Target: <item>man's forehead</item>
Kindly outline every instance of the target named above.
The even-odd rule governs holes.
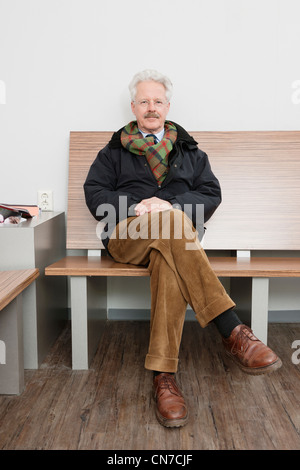
[[[152,81],[142,81],[144,82],[139,82],[137,85],[137,94],[150,93],[158,93],[162,95],[165,95],[166,91],[164,85],[158,82]]]

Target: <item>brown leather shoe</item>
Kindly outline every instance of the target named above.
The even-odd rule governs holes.
[[[188,420],[188,411],[182,394],[176,383],[174,375],[167,373],[161,373],[154,378],[153,388],[154,396],[156,403],[156,415],[159,423],[166,427],[180,427],[185,425]]]
[[[223,337],[223,342],[226,354],[246,373],[254,375],[258,375],[272,372],[281,367],[282,363],[280,359],[270,348],[263,343],[255,336],[250,328],[243,324],[241,324],[234,328],[229,338],[225,339]]]

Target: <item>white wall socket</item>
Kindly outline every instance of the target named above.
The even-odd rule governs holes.
[[[53,211],[53,191],[51,190],[39,190],[38,193],[38,204],[39,208],[43,211]]]

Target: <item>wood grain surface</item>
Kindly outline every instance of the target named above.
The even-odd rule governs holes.
[[[295,351],[292,347],[293,342],[300,339],[300,324],[270,324],[269,329],[270,345],[282,359],[283,367],[269,376],[248,376],[225,356],[220,338],[212,324],[203,330],[196,322],[186,322],[184,326],[177,379],[183,391],[190,413],[190,421],[185,427],[177,429],[166,429],[157,422],[152,395],[152,373],[144,369],[144,358],[147,351],[149,332],[149,322],[112,322],[107,323],[101,342],[88,371],[75,371],[71,369],[71,354],[70,327],[65,329],[39,370],[25,371],[25,389],[21,396],[0,396],[0,450],[109,450],[112,454],[118,450],[167,450],[171,452],[183,450],[300,450],[300,429],[299,398],[300,394],[299,365],[293,363],[291,357]]]
[[[4,308],[27,287],[39,276],[39,269],[26,269],[24,270],[0,271],[0,311]]]
[[[218,277],[300,277],[300,258],[277,258],[263,257],[247,259],[238,259],[234,257],[209,257],[210,264]],[[140,276],[149,276],[149,270],[145,267],[119,263],[107,256],[97,257],[75,256],[68,256],[45,268],[45,275],[56,276],[125,276],[129,277]]]

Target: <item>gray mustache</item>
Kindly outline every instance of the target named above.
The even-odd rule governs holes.
[[[150,113],[146,113],[144,116],[144,118],[159,118],[160,116],[160,115],[154,112],[148,112]]]

